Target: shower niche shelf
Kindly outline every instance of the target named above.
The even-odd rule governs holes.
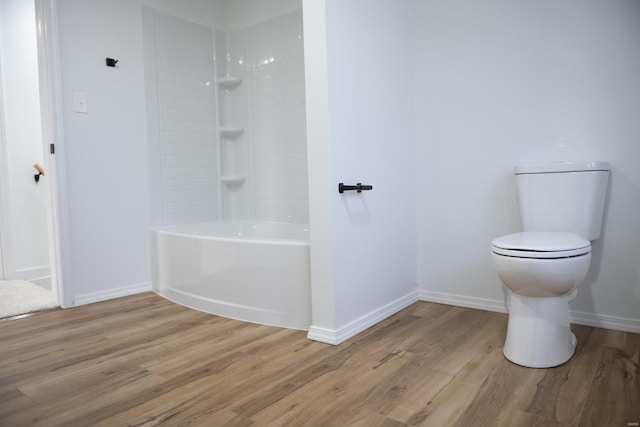
[[[235,185],[239,185],[243,184],[246,180],[246,176],[240,175],[224,175],[220,177],[221,182],[222,182],[230,186]]]
[[[242,82],[242,78],[238,77],[222,77],[220,78],[216,78],[216,82],[219,88],[229,90],[237,88]]]
[[[219,132],[221,137],[225,138],[226,139],[232,140],[236,139],[242,135],[244,131],[244,128],[236,127],[220,127]]]

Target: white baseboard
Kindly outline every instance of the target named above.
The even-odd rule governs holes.
[[[570,315],[572,323],[577,324],[607,329],[629,332],[636,333],[640,333],[640,319],[634,319],[603,315],[572,311]]]
[[[395,301],[369,313],[366,315],[336,330],[329,329],[315,326],[310,326],[307,338],[312,340],[334,345],[337,345],[341,343],[363,331],[407,307],[418,300],[418,291],[409,294]]]
[[[46,265],[46,266],[35,267],[20,269],[16,270],[14,275],[16,279],[24,280],[35,284],[45,289],[50,290],[52,289],[51,282],[51,271],[50,266]]]
[[[423,290],[419,290],[419,300],[463,307],[503,313],[508,313],[508,309],[507,304],[503,301],[464,296]],[[570,311],[571,323],[607,329],[636,333],[640,333],[640,319],[634,319],[580,312]]]
[[[51,273],[50,266],[46,265],[48,266],[32,267],[33,268],[17,269],[15,272],[15,277],[27,281],[33,282],[35,280],[46,278],[50,278]]]
[[[108,300],[140,293],[150,291],[152,290],[151,283],[147,282],[108,290],[78,295],[73,300],[75,306],[84,305]]]
[[[336,337],[336,331],[311,325],[309,328],[307,336],[308,339],[324,343],[335,345],[339,344]]]
[[[449,305],[483,310],[495,312],[506,313],[508,312],[508,307],[505,301],[488,299],[443,293],[424,290],[419,290],[419,300]]]

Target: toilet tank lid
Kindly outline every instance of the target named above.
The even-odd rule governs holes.
[[[545,252],[556,252],[590,248],[591,243],[586,239],[574,233],[560,232],[523,232],[502,236],[494,239],[491,243],[493,247],[503,249],[514,250]]]
[[[568,172],[595,171],[610,171],[610,164],[605,161],[584,161],[582,162],[552,162],[541,164],[529,164],[517,166],[515,169],[515,174],[527,174],[547,173]]]

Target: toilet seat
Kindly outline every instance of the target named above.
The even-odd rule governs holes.
[[[589,253],[591,249],[591,242],[576,234],[563,232],[522,232],[503,236],[493,239],[491,243],[493,252],[499,255],[520,258],[547,259],[569,258],[584,255]]]

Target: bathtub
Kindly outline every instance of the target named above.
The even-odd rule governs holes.
[[[157,228],[150,230],[152,282],[154,291],[165,298],[185,306],[213,314],[245,321],[289,328],[307,330],[311,323],[310,280],[308,226],[299,224],[223,222]]]

